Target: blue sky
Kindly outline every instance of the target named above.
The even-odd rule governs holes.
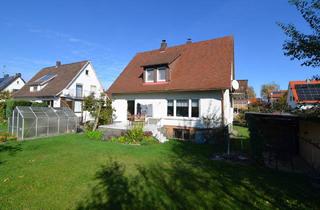
[[[275,81],[282,88],[286,89],[289,80],[303,80],[319,73],[319,69],[301,67],[299,61],[292,61],[287,57],[283,55],[282,44],[286,37],[276,24],[277,21],[294,24],[303,31],[309,31],[308,27],[295,8],[288,4],[288,0],[223,0],[191,1],[183,0],[159,1],[151,0],[137,1],[71,0],[40,1],[31,0],[25,1],[5,0],[1,2],[0,25],[0,68],[1,72],[12,74],[20,71],[27,81],[41,68],[54,65],[56,60],[60,60],[65,63],[88,59],[92,61],[100,79],[106,89],[114,81],[136,52],[158,48],[162,39],[166,39],[170,46],[184,43],[188,37],[195,42],[233,34],[235,41],[235,55],[236,79],[247,79],[259,95],[261,84]]]

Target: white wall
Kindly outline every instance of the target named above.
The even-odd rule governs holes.
[[[294,99],[293,99],[293,95],[292,91],[290,87],[290,86],[289,84],[288,91],[287,99],[287,103],[291,108],[295,108],[297,105]],[[292,100],[289,99],[291,99],[292,97]]]
[[[15,79],[11,84],[6,87],[3,91],[7,91],[12,92],[14,90],[18,90],[22,88],[25,84],[25,82],[19,77]]]
[[[203,117],[215,115],[221,118],[221,91],[201,91],[196,92],[176,92],[164,93],[130,94],[114,94],[112,97],[113,103],[113,107],[115,110],[115,121],[120,122],[127,122],[127,100],[135,100],[135,108],[137,107],[137,103],[144,105],[152,104],[153,109],[152,110],[153,118],[161,118],[164,125],[182,126],[193,127],[204,127],[201,118]],[[179,117],[167,116],[167,100],[171,99],[173,100],[178,99],[199,99],[199,118],[187,117]],[[230,105],[229,91],[225,91],[224,95],[225,97],[225,117],[228,122],[232,121],[232,111]],[[189,114],[191,111],[189,108]],[[135,112],[136,115],[136,109]]]
[[[103,87],[99,80],[95,71],[91,63],[89,63],[89,64],[76,78],[63,92],[61,96],[70,96],[75,97],[76,95],[76,86],[77,84],[81,84],[83,88],[83,96],[88,96],[91,94],[92,90],[91,91],[91,86],[96,86],[96,90],[94,91],[95,95],[95,97],[100,97],[100,94],[103,93]],[[88,75],[86,75],[86,70],[88,70]]]

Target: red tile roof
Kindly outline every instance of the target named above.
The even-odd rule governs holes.
[[[314,80],[310,81],[290,81],[289,84],[289,88],[291,89],[293,96],[295,102],[298,103],[307,103],[311,104],[320,103],[320,100],[304,100],[300,99],[297,92],[296,85],[301,85],[316,84],[320,85],[320,81]]]
[[[235,73],[231,70],[233,69],[234,55],[234,42],[233,37],[229,36],[221,38],[169,47],[164,50],[159,49],[145,52],[137,53],[136,55],[110,87],[107,93],[133,93],[148,92],[181,91],[195,91],[221,89],[231,89],[231,76]],[[156,83],[152,85],[144,83],[143,76],[144,67],[150,65],[156,65],[158,64],[168,64],[170,71],[170,79],[168,82]]]
[[[278,99],[284,96],[287,92],[287,90],[277,90],[279,91],[274,91],[270,93],[270,98],[273,99]]]

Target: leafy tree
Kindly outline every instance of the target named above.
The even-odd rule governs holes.
[[[91,114],[94,118],[94,120],[92,128],[93,131],[97,129],[98,125],[111,123],[113,118],[113,112],[112,103],[110,99],[106,99],[104,95],[101,95],[100,98],[96,99],[93,94],[84,98],[84,105],[83,109]]]
[[[304,66],[320,67],[320,0],[289,0],[290,3],[295,6],[302,16],[306,21],[312,30],[310,34],[306,34],[298,31],[298,30],[293,24],[289,24],[277,23],[283,30],[289,39],[284,42],[283,46],[284,54],[290,57],[292,61],[295,59],[303,61],[302,64]]]
[[[273,82],[272,83],[264,84],[262,85],[261,89],[261,93],[260,93],[262,98],[267,99],[269,103],[270,97],[271,92],[279,90],[280,86],[279,88],[279,85]]]
[[[249,86],[248,89],[248,97],[249,99],[254,98],[256,98],[256,95],[253,87],[251,86]]]
[[[288,111],[289,108],[287,104],[287,98],[288,94],[287,92],[282,96],[281,96],[279,100],[273,103],[272,106],[273,111],[279,111],[283,112],[284,111]]]

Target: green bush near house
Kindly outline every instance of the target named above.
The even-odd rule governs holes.
[[[145,145],[156,144],[159,142],[148,132],[144,132],[142,126],[134,126],[132,129],[128,130],[126,134],[122,136],[118,137],[114,137],[110,139],[111,142],[115,142],[125,144],[134,144]]]
[[[93,131],[91,130],[86,130],[85,133],[86,136],[91,139],[96,140],[102,140],[103,138],[103,132],[102,132],[98,130]]]

